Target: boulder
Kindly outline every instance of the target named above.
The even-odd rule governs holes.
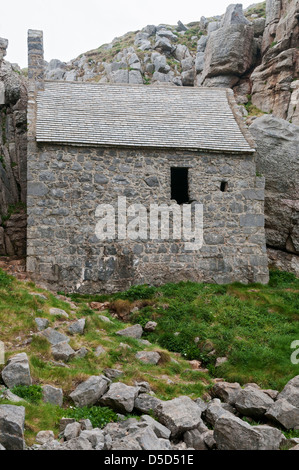
[[[25,409],[23,406],[5,405],[0,405],[0,444],[3,445],[6,450],[24,450],[25,446],[24,435],[25,413]]]
[[[244,16],[242,4],[232,4],[228,6],[226,11],[221,22],[221,27],[225,27],[229,26],[233,24],[242,24],[249,25],[251,24],[249,20]]]
[[[106,377],[111,380],[111,381],[120,377],[123,375],[123,372],[117,369],[111,369],[107,368],[106,370],[105,368],[103,372]]]
[[[123,330],[118,331],[116,334],[121,336],[134,338],[139,339],[141,338],[143,333],[143,329],[141,325],[137,324],[136,325],[129,327]]]
[[[274,403],[274,402],[268,395],[257,389],[249,386],[244,389],[240,391],[236,398],[235,405],[236,408],[242,415],[251,417],[257,420],[261,418],[269,409]]]
[[[153,396],[149,395],[146,393],[141,393],[135,400],[134,407],[136,410],[142,413],[146,413],[155,412],[156,407],[161,403],[161,400]]]
[[[53,346],[58,344],[61,342],[69,342],[70,340],[70,338],[69,338],[65,335],[52,328],[48,328],[41,332],[41,335],[45,337],[50,343]]]
[[[158,352],[152,351],[141,351],[136,354],[135,358],[145,364],[148,364],[157,365],[161,358],[160,354]]]
[[[277,424],[282,425],[286,429],[299,429],[299,408],[295,407],[284,398],[280,398],[275,402],[273,404],[268,410],[265,415],[265,417]]]
[[[184,441],[186,444],[188,448],[193,448],[196,450],[208,450],[208,447],[205,442],[205,434],[200,432],[197,428],[192,430],[188,431],[184,434]]]
[[[67,425],[64,431],[64,439],[67,441],[77,438],[80,435],[81,431],[81,424],[77,422],[74,422]]]
[[[254,120],[249,129],[256,143],[257,149],[256,155],[257,171],[263,175],[266,180],[265,191],[265,220],[266,236],[267,246],[294,254],[299,254],[298,201],[298,183],[297,179],[298,169],[299,139],[299,127],[291,124],[280,118],[270,115],[264,115]]]
[[[277,399],[284,399],[288,401],[289,403],[298,408],[299,408],[299,375],[297,376],[296,376],[288,382],[282,391],[278,396]]]
[[[8,362],[6,367],[2,370],[2,377],[3,381],[8,388],[12,388],[17,385],[21,385],[30,386],[32,382],[28,357],[26,353],[20,353],[10,358]]]
[[[144,330],[147,332],[152,332],[156,330],[157,324],[157,323],[153,321],[150,321],[145,325]]]
[[[158,438],[166,439],[170,439],[171,431],[160,423],[154,419],[150,416],[146,415],[142,415],[140,421],[146,423],[154,432]]]
[[[112,383],[109,388],[108,392],[103,395],[100,400],[100,404],[103,406],[108,406],[117,411],[121,413],[129,413],[133,411],[134,407],[135,400],[138,394],[138,388],[136,387],[129,386],[119,382],[120,383]]]
[[[53,431],[40,431],[37,435],[36,437],[36,441],[37,443],[42,445],[54,440],[55,438]]]
[[[84,318],[81,319],[73,323],[69,326],[68,330],[70,334],[78,334],[83,335],[86,321]]]
[[[38,330],[38,331],[42,331],[49,327],[49,321],[47,319],[43,318],[35,318],[35,322],[37,326]]]
[[[104,434],[102,430],[98,428],[95,428],[91,430],[85,430],[81,432],[80,437],[88,440],[91,444],[94,450],[103,450],[105,445],[105,438]]]
[[[212,387],[211,393],[212,397],[218,398],[223,402],[233,405],[235,404],[238,395],[242,389],[239,383],[219,382]]]
[[[80,407],[96,405],[99,401],[102,396],[107,392],[110,380],[104,376],[100,375],[101,376],[92,376],[84,382],[79,385],[70,395],[76,406]]]
[[[55,360],[61,360],[65,362],[69,361],[71,359],[75,356],[75,352],[70,346],[67,341],[64,341],[52,346],[51,351]]]
[[[62,309],[56,308],[50,308],[49,312],[50,314],[51,315],[61,317],[61,316],[67,318],[70,316]]]
[[[79,437],[71,439],[66,442],[62,445],[60,446],[60,450],[65,450],[70,451],[68,450],[82,451],[93,450],[92,445],[89,440],[79,436]]]
[[[219,418],[215,424],[214,437],[218,450],[279,450],[283,435],[279,430],[268,426],[252,426],[238,418],[232,415],[226,415]]]
[[[194,429],[202,422],[201,417],[201,410],[192,399],[186,396],[182,396],[169,401],[161,402],[154,411],[154,414],[158,421],[170,430],[172,438],[177,438],[187,431]]]
[[[210,34],[208,40],[205,52],[205,62],[203,72],[203,83],[206,84],[206,79],[219,76],[233,76],[236,81],[252,67],[256,59],[255,55],[256,51],[253,38],[253,27],[248,25],[240,24],[234,24],[219,29]]]
[[[223,416],[228,414],[229,415],[233,414],[234,409],[229,404],[225,404],[221,403],[219,399],[215,399],[210,402],[209,402],[205,411],[204,412],[204,418],[207,423],[211,426],[214,427],[218,419]]]
[[[63,401],[63,391],[61,388],[57,388],[50,385],[44,385],[43,387],[42,385],[43,395],[43,400],[45,403],[49,403],[56,406],[62,407]]]

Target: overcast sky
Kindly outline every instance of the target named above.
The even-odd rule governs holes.
[[[153,24],[157,25],[161,23],[174,24],[179,20],[185,23],[199,20],[201,16],[222,15],[225,11],[227,6],[234,2],[227,0],[210,0],[206,1],[194,0],[151,0],[147,1],[137,0],[82,0],[8,0],[2,3],[0,21],[0,36],[9,40],[7,60],[18,63],[21,67],[27,67],[27,29],[40,29],[44,31],[44,41],[45,57],[47,61],[56,58],[64,61],[68,61],[89,50],[94,49],[105,43],[109,43],[116,37],[131,31],[139,30],[148,24]],[[243,0],[243,7],[245,8],[253,3],[259,3],[252,0]]]

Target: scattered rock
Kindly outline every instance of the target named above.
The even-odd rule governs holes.
[[[89,352],[87,348],[83,347],[81,348],[77,351],[75,353],[75,357],[78,358],[82,358],[86,357],[86,356],[88,353]]]
[[[167,427],[171,432],[172,438],[176,438],[188,431],[197,427],[201,422],[201,410],[189,397],[184,396],[165,402],[161,402],[155,409],[154,413],[160,423]]]
[[[277,424],[282,426],[286,429],[299,429],[299,408],[294,406],[284,398],[280,398],[266,411],[265,417]]]
[[[115,369],[104,369],[104,371],[103,372],[106,377],[111,380],[111,381],[120,377],[123,375],[123,372],[119,370]]]
[[[53,441],[55,438],[53,431],[41,431],[37,434],[36,439],[36,441],[37,443],[42,445],[45,444],[50,441]]]
[[[257,420],[262,417],[273,404],[274,402],[268,395],[257,389],[249,386],[239,392],[235,401],[235,407],[242,415],[251,417]]]
[[[225,414],[227,415],[221,417],[217,420],[215,425],[214,436],[218,450],[279,450],[283,435],[279,430],[268,426],[250,426],[249,424],[234,416]]]
[[[99,319],[105,323],[110,324],[108,323],[112,324],[112,321],[107,317],[103,315],[99,315]]]
[[[61,360],[65,362],[67,362],[75,356],[75,352],[70,346],[67,341],[63,342],[59,342],[58,344],[52,346],[51,351],[55,360]]]
[[[146,413],[155,412],[155,411],[157,407],[161,402],[159,399],[146,393],[141,393],[135,400],[134,407],[136,410],[142,413]]]
[[[61,316],[67,318],[70,316],[63,310],[58,308],[50,308],[49,313],[51,314],[49,315],[57,316]]]
[[[2,373],[2,377],[3,381],[8,388],[12,388],[17,385],[21,385],[30,386],[32,382],[28,357],[26,353],[21,353],[11,357],[8,361],[7,366],[3,369]]]
[[[299,408],[299,375],[289,381],[277,398],[280,400],[280,399],[284,399],[288,401],[289,403],[298,408]]]
[[[0,405],[0,444],[7,450],[24,450],[25,446],[24,435],[25,413],[25,409],[23,406],[5,405]]]
[[[74,334],[78,334],[83,335],[85,326],[86,320],[82,318],[82,319],[79,320],[71,324],[68,329],[69,333]]]
[[[156,352],[152,351],[141,351],[136,354],[136,359],[144,363],[145,364],[150,364],[157,365],[161,358],[160,354]]]
[[[42,331],[49,327],[49,321],[47,319],[43,318],[35,318],[35,321],[37,325],[38,331]]]
[[[124,384],[119,382],[120,383],[112,383],[109,388],[108,392],[101,398],[100,403],[104,406],[108,406],[117,411],[121,413],[129,413],[133,411],[134,407],[135,400],[138,394],[138,388],[136,387],[128,386]]]
[[[42,385],[43,395],[43,400],[45,403],[49,403],[57,406],[62,407],[63,401],[63,391],[61,388],[57,388],[50,385],[44,385],[43,387]]]
[[[99,376],[92,376],[84,382],[79,385],[70,395],[76,406],[80,407],[96,405],[99,401],[102,396],[107,392],[110,381],[107,377],[101,375]]]
[[[166,439],[170,439],[171,431],[167,428],[151,417],[147,415],[143,415],[141,418],[141,422],[145,422],[155,433],[158,438]]]
[[[70,340],[70,338],[69,338],[65,335],[52,328],[48,328],[40,333],[43,336],[54,346],[62,342],[69,342]]]
[[[64,431],[64,439],[67,441],[77,438],[80,435],[81,431],[81,427],[80,423],[76,422],[74,422],[67,425]]]
[[[229,404],[234,405],[237,397],[239,393],[242,389],[240,385],[241,384],[236,383],[220,382],[214,385],[211,391],[211,395],[214,397],[218,398],[224,402]]]
[[[137,324],[136,325],[129,327],[123,330],[118,331],[116,334],[121,336],[134,338],[139,339],[141,338],[143,333],[143,329],[141,325]]]
[[[150,321],[145,325],[144,330],[147,332],[151,332],[155,331],[156,327],[157,327],[157,323],[153,321]]]

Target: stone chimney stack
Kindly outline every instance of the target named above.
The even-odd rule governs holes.
[[[29,30],[28,33],[28,77],[30,81],[34,81],[37,89],[41,91],[44,87],[44,61],[43,38],[43,32],[38,30]]]

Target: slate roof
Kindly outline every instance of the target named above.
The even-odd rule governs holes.
[[[47,142],[78,145],[98,145],[158,148],[169,148],[250,153],[254,151],[253,145],[242,122],[237,122],[235,115],[235,105],[231,90],[218,88],[132,85],[46,81],[44,90],[37,93],[37,112],[36,137],[38,142]]]

